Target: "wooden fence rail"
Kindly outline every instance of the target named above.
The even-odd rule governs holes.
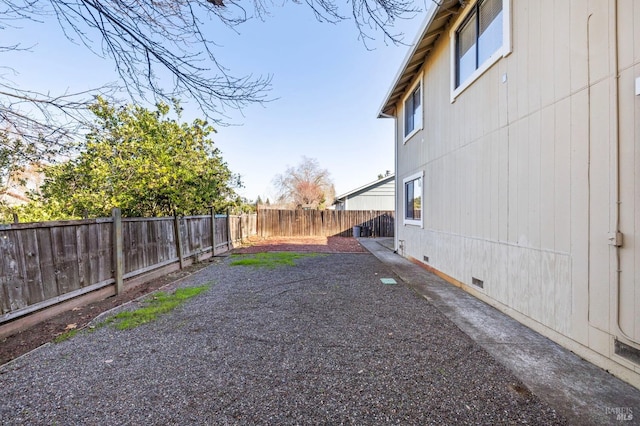
[[[275,210],[265,209],[257,211],[258,221],[257,234],[262,237],[279,236],[338,236],[349,237],[353,235],[353,227],[358,226],[369,232],[364,236],[383,237],[394,237],[394,221],[395,213],[391,211],[362,211],[312,210]]]
[[[233,244],[255,234],[256,215],[209,215],[175,218],[120,218],[119,212],[115,209],[112,218],[4,225],[0,225],[0,325],[44,308],[108,287],[111,295],[151,278],[175,270],[191,263],[231,249]],[[6,336],[8,327],[4,327],[0,334]],[[118,282],[127,284],[119,288]]]

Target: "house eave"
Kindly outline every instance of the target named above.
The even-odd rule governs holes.
[[[394,179],[395,179],[395,173],[392,174],[376,180],[353,190],[335,197],[335,201],[334,204],[339,201],[339,202],[343,202],[343,199],[345,199],[356,193],[364,191],[377,185],[384,184]]]
[[[412,45],[413,47],[406,56],[379,110],[378,118],[386,118],[395,116],[395,108],[398,103],[406,92],[408,86],[412,84],[435,45],[444,32],[451,17],[458,14],[460,10],[460,5],[459,0],[444,0],[439,3],[434,2],[432,7],[427,13],[425,20],[417,37]]]

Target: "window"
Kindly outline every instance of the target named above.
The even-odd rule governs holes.
[[[422,182],[423,176],[421,172],[420,174],[413,175],[403,180],[404,188],[404,224],[422,225]]]
[[[420,80],[418,80],[417,86],[413,87],[404,103],[404,134],[405,140],[422,128],[421,88]]]
[[[454,69],[453,84],[453,98],[465,88],[502,56],[507,54],[510,50],[509,31],[509,17],[508,8],[510,0],[478,0],[470,9],[459,25],[455,26],[452,32]]]

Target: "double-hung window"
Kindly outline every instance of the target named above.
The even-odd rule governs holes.
[[[422,86],[420,81],[412,88],[404,102],[404,134],[405,140],[422,128]]]
[[[454,49],[453,53],[454,65],[453,85],[454,97],[501,57],[510,51],[509,28],[510,23],[508,9],[510,0],[479,0],[471,6],[470,10],[459,25],[455,26],[452,35]]]
[[[423,195],[423,173],[418,173],[403,179],[404,193],[404,224],[417,225],[422,226],[422,213],[423,205],[422,201]]]

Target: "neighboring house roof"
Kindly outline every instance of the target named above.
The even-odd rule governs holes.
[[[393,83],[379,111],[378,117],[381,118],[392,116],[396,105],[400,101],[407,90],[409,85],[412,84],[437,41],[444,32],[452,16],[457,16],[461,10],[460,3],[465,1],[460,0],[443,0],[438,3],[434,2],[426,17],[421,30],[418,35],[413,44],[413,48],[407,55],[395,78]]]
[[[393,173],[376,180],[358,188],[343,194],[336,196],[333,204],[337,204],[343,202],[345,199],[357,194],[358,193],[364,192],[374,187],[387,183],[395,178],[395,174]]]

